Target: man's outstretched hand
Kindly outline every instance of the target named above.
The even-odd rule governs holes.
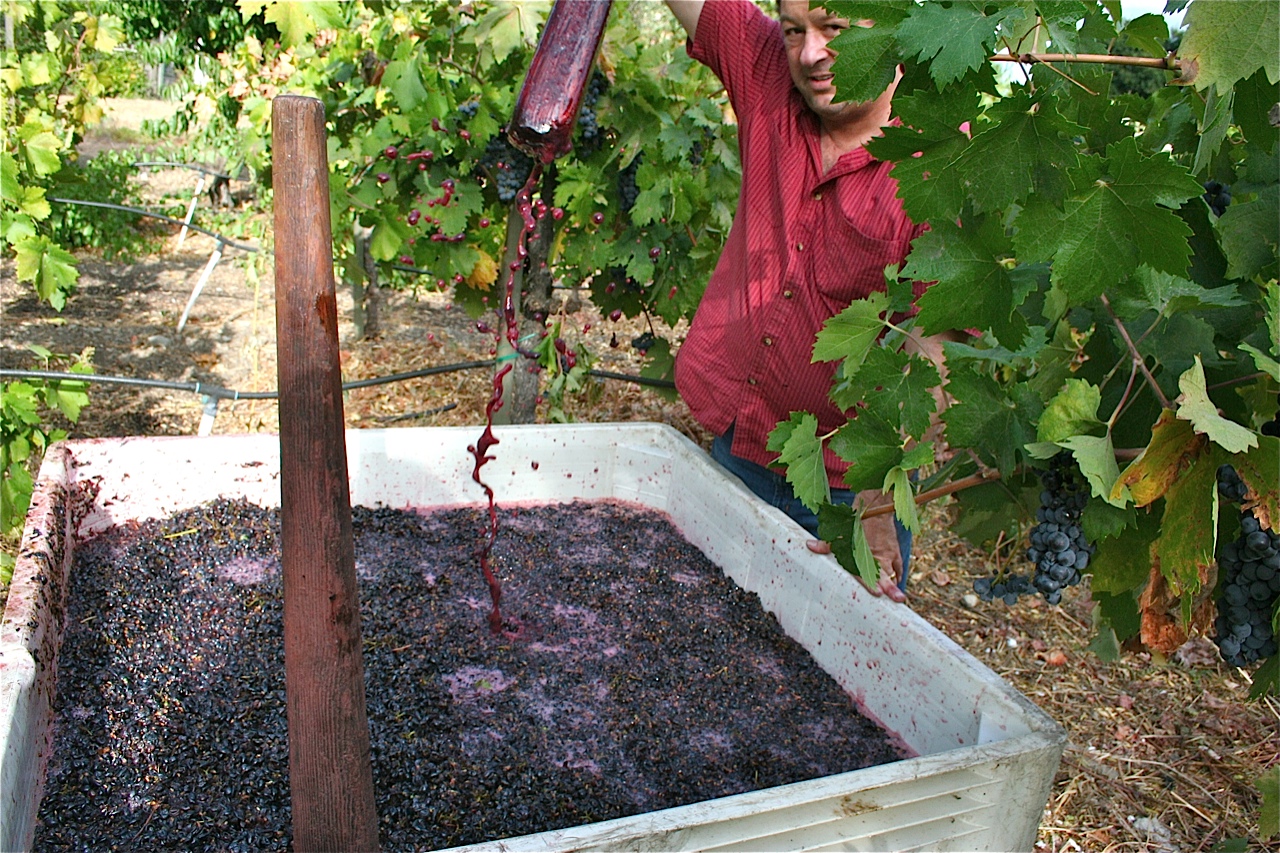
[[[870,585],[859,579],[872,595],[885,596],[898,603],[906,601],[906,593],[897,586],[903,570],[902,561],[893,514],[885,514],[863,520],[864,528],[871,551],[881,568],[881,575],[876,584]],[[814,539],[806,542],[807,549],[818,554],[831,554],[830,543]]]

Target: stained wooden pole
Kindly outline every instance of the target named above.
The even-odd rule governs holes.
[[[316,99],[285,95],[273,100],[272,129],[279,410],[281,453],[282,548],[289,761],[294,849],[301,851],[370,851],[379,848],[363,676],[362,648],[344,434],[323,105]]]

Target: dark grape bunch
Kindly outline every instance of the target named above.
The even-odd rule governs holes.
[[[460,116],[466,119],[474,118],[478,112],[480,104],[478,100],[471,100],[459,105],[457,109]]]
[[[977,578],[972,587],[982,601],[990,602],[999,597],[1008,605],[1014,605],[1020,596],[1034,594],[1035,590],[1030,577],[1012,573],[1007,573],[989,577]]]
[[[621,211],[626,212],[631,210],[639,194],[638,187],[636,183],[636,174],[643,157],[643,152],[639,152],[625,168],[619,171],[617,178],[617,185]]]
[[[1088,501],[1087,485],[1079,478],[1070,453],[1062,452],[1050,460],[1050,466],[1039,474],[1043,488],[1040,497],[1041,506],[1036,511],[1037,523],[1030,533],[1030,546],[1025,556],[1036,566],[1032,583],[1050,604],[1058,604],[1064,587],[1077,585],[1095,549],[1087,542],[1080,525],[1081,513]]]
[[[1215,641],[1224,660],[1232,666],[1242,666],[1277,653],[1277,642],[1272,629],[1272,614],[1280,589],[1280,535],[1262,528],[1251,512],[1245,511],[1240,518],[1240,533],[1237,539],[1223,546],[1217,556],[1222,578],[1217,605],[1218,613],[1215,623]]]
[[[583,97],[577,122],[582,140],[589,142],[594,140],[598,137],[600,128],[598,124],[595,106],[600,96],[608,87],[608,79],[597,69],[593,73]]]
[[[1216,476],[1218,491],[1222,498],[1229,501],[1238,503],[1245,499],[1247,492],[1247,486],[1241,479],[1233,466],[1229,464],[1223,464],[1218,468]]]
[[[1229,185],[1225,185],[1215,180],[1209,180],[1203,184],[1205,191],[1203,197],[1215,216],[1221,217],[1231,202],[1231,193]]]
[[[479,160],[479,165],[492,179],[496,185],[498,197],[501,202],[510,203],[527,181],[534,165],[534,161],[524,153],[510,143],[504,134],[498,134],[489,141],[483,154]]]

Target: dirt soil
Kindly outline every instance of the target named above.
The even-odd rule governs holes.
[[[1070,742],[1046,809],[1036,849],[1052,851],[1209,851],[1228,839],[1248,839],[1240,849],[1280,851],[1280,841],[1259,839],[1259,777],[1280,772],[1280,701],[1249,702],[1249,672],[1224,665],[1208,641],[1193,641],[1170,660],[1137,649],[1108,664],[1085,649],[1093,634],[1088,586],[1072,589],[1058,608],[1027,598],[1015,605],[965,603],[973,580],[995,569],[994,558],[949,533],[946,506],[931,505],[913,558],[909,605],[1038,704],[1068,730]],[[274,316],[270,263],[255,287],[234,250],[229,250],[201,294],[182,333],[175,327],[215,244],[204,235],[189,236],[181,246],[173,232],[154,254],[130,264],[83,257],[80,288],[60,314],[37,302],[28,286],[15,283],[11,262],[0,271],[0,367],[32,369],[45,366],[25,348],[34,343],[60,354],[92,347],[99,375],[207,383],[247,392],[275,389]],[[384,316],[385,332],[377,341],[356,340],[352,334],[350,296],[339,291],[340,335],[345,381],[488,357],[491,341],[445,293],[390,294]],[[488,370],[466,370],[352,391],[345,400],[346,421],[352,427],[479,425],[488,391]],[[95,384],[91,403],[77,425],[65,424],[73,437],[195,434],[201,421],[202,402],[195,392]],[[580,421],[652,420],[671,424],[705,446],[708,438],[681,404],[633,384],[611,380],[596,383],[568,409]],[[628,341],[646,329],[635,322],[612,324],[589,304],[569,298],[562,307],[566,330],[585,336],[603,369],[636,374],[640,360]],[[214,433],[273,431],[278,427],[272,400],[221,403],[211,428]],[[191,172],[164,170],[146,176],[153,198],[189,198],[195,182]],[[615,330],[622,346],[607,346]]]

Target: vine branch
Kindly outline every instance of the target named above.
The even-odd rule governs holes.
[[[1107,297],[1103,294],[1099,297],[1129,350],[1135,365],[1142,373],[1148,384],[1157,397],[1163,409],[1170,409],[1171,405],[1148,368],[1127,330],[1115,313]]]
[[[1016,62],[1022,64],[1051,63],[1055,62],[1121,65],[1146,67],[1182,73],[1190,69],[1194,65],[1171,55],[1164,57],[1135,57],[1105,54],[1024,53],[991,55],[988,61],[1003,62]]]

